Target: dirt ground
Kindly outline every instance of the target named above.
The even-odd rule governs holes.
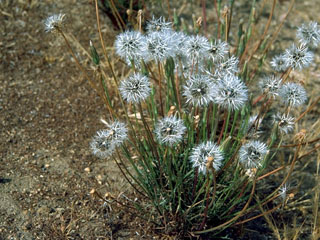
[[[21,240],[46,239],[160,239],[150,230],[149,226],[123,211],[119,210],[91,195],[90,191],[94,188],[102,193],[109,192],[117,194],[120,202],[130,195],[130,190],[112,162],[100,160],[91,155],[88,147],[91,138],[102,125],[99,119],[105,117],[106,111],[102,102],[76,67],[61,38],[44,32],[43,20],[51,14],[60,12],[66,14],[68,32],[73,34],[84,48],[88,49],[90,39],[98,44],[93,1],[85,0],[51,1],[20,0],[16,1],[2,0],[0,6],[0,127],[0,239]],[[285,30],[280,33],[285,45],[293,40],[293,30],[304,21],[314,20],[320,22],[320,6],[316,0],[302,1],[298,0],[285,26]],[[309,98],[319,95],[320,73],[318,65],[312,65],[312,72],[306,80]],[[112,45],[115,34],[107,17],[102,15],[103,30],[108,46]],[[302,125],[302,128],[308,128],[319,116],[319,105]],[[288,1],[284,2],[276,11],[274,27],[288,7]],[[273,239],[271,233],[260,232],[262,239]],[[305,172],[304,178],[312,182],[314,173]],[[244,0],[239,2],[238,9],[249,9]],[[88,67],[87,60],[84,54],[79,54],[82,63]],[[278,41],[276,48],[284,48]]]

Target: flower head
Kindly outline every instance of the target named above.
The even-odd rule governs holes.
[[[239,151],[239,160],[242,165],[246,168],[257,168],[261,167],[263,161],[268,151],[266,144],[256,140],[249,142],[241,147]]]
[[[301,45],[298,47],[293,44],[289,49],[288,48],[284,54],[284,58],[286,62],[287,67],[291,67],[294,69],[298,69],[300,70],[304,68],[309,66],[312,61],[314,56],[312,52],[308,51],[308,50],[307,46],[303,45]]]
[[[213,101],[218,104],[224,108],[232,110],[238,110],[242,108],[246,102],[248,98],[248,91],[246,86],[237,76],[231,75],[225,75],[222,79],[218,80],[216,87],[214,89]]]
[[[90,146],[93,153],[95,155],[101,158],[104,158],[112,154],[115,148],[121,145],[123,142],[127,137],[127,133],[128,131],[125,124],[118,121],[116,121],[110,124],[106,122],[103,122],[106,124],[107,128],[102,130],[99,130],[91,141]]]
[[[175,46],[176,46],[173,40],[173,35],[171,31],[162,31],[160,32],[152,32],[147,35],[146,39],[146,43],[147,61],[154,60],[158,61],[162,61],[169,57],[174,57],[176,51]]]
[[[55,14],[51,16],[50,16],[46,19],[44,23],[45,25],[45,31],[48,32],[53,32],[60,28],[62,26],[65,16],[65,14],[61,14],[61,13],[59,14]]]
[[[272,68],[276,71],[278,72],[282,72],[286,70],[288,68],[286,62],[286,60],[284,54],[282,54],[280,55],[274,56],[271,61],[270,63]]]
[[[275,97],[278,95],[278,90],[279,90],[282,79],[278,77],[275,75],[269,75],[271,76],[266,76],[260,81],[259,85],[261,90],[267,94],[269,96],[274,98]]]
[[[116,37],[115,44],[115,48],[116,52],[120,57],[129,62],[133,60],[138,61],[145,56],[146,52],[145,51],[145,46],[146,42],[145,38],[140,32],[134,31],[128,31],[121,33]]]
[[[199,106],[204,106],[208,105],[208,103],[212,101],[213,95],[213,89],[214,85],[207,76],[203,75],[192,75],[186,82],[185,86],[183,87],[184,89],[183,94],[186,98],[187,99],[187,103],[191,103],[192,105]]]
[[[210,50],[210,45],[208,39],[202,36],[198,35],[194,36],[190,36],[186,39],[184,47],[184,51],[186,56],[194,61],[198,62],[200,60],[198,59],[203,59],[204,57],[208,55],[208,51]]]
[[[168,145],[172,145],[178,143],[183,139],[183,135],[186,130],[186,128],[182,120],[177,118],[174,116],[169,116],[171,117],[166,117],[160,120],[159,121],[156,125],[155,129],[155,133],[158,140],[163,144]]]
[[[291,106],[298,106],[306,102],[307,98],[307,94],[304,88],[300,85],[295,83],[290,82],[282,85],[279,91],[279,95],[284,103]]]
[[[277,113],[277,114],[273,116],[273,123],[276,124],[277,124],[278,128],[282,133],[287,134],[293,130],[294,126],[294,118],[290,117],[289,115]]]
[[[175,55],[183,58],[185,53],[184,50],[184,46],[185,42],[188,38],[186,34],[182,32],[172,32],[173,34],[172,38],[174,39],[173,43],[175,46],[174,45],[175,51]]]
[[[153,32],[160,31],[158,32],[172,30],[171,25],[172,27],[172,23],[170,22],[166,22],[165,18],[161,17],[157,19],[153,16],[152,19],[147,22],[147,24],[146,28],[148,32]]]
[[[317,47],[320,42],[320,30],[318,26],[317,22],[311,21],[308,25],[302,24],[303,25],[299,27],[297,31],[297,37],[302,45],[312,45],[315,47]]]
[[[240,71],[239,70],[238,66],[239,62],[238,58],[234,56],[232,56],[229,58],[230,57],[222,59],[221,60],[217,62],[216,67],[215,75],[222,77],[225,75],[230,75],[235,74]]]
[[[145,100],[150,94],[151,92],[150,83],[148,77],[145,76],[139,73],[134,73],[126,79],[121,82],[120,85],[119,89],[122,96],[126,101],[133,103],[138,103]]]
[[[214,43],[210,43],[210,47],[208,52],[209,54],[209,56],[214,62],[223,60],[226,55],[227,55],[229,51],[229,47],[227,42],[222,41],[219,39],[220,40],[215,40]]]
[[[192,163],[193,163],[193,167],[196,168],[197,167],[199,172],[205,174],[206,174],[207,168],[207,167],[212,168],[216,171],[220,169],[223,159],[224,159],[223,154],[218,145],[210,141],[209,141],[202,143],[193,148],[192,152],[189,158]],[[208,171],[210,170],[209,168]]]

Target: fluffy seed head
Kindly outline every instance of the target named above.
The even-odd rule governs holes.
[[[208,51],[210,50],[210,45],[208,39],[202,36],[198,35],[194,36],[189,36],[186,41],[184,47],[184,51],[186,56],[196,62],[208,55]]]
[[[44,23],[45,27],[45,31],[48,32],[53,32],[60,28],[63,24],[64,18],[65,18],[65,14],[61,14],[55,14],[51,16],[50,16],[46,19]]]
[[[157,32],[172,30],[171,25],[172,27],[172,23],[170,22],[166,22],[165,18],[161,17],[157,19],[153,16],[152,19],[147,22],[147,27],[146,25],[147,32],[152,32],[159,31]]]
[[[290,82],[282,85],[279,91],[279,95],[284,103],[287,105],[296,107],[306,102],[307,98],[307,94],[304,88],[299,84],[298,84]]]
[[[145,46],[146,42],[145,38],[140,32],[134,31],[128,31],[121,33],[116,37],[115,44],[115,49],[117,54],[123,59],[130,62],[133,60],[138,61],[145,56],[146,52],[145,51]]]
[[[209,53],[209,57],[215,62],[223,60],[228,53],[229,51],[229,47],[227,42],[222,41],[219,39],[220,40],[215,40],[214,43],[210,43],[210,47],[208,53]]]
[[[317,22],[311,21],[308,25],[304,24],[298,28],[297,33],[297,37],[302,45],[311,45],[315,47],[317,47],[320,42],[320,30],[318,26]]]
[[[142,74],[138,73],[134,73],[126,79],[121,82],[120,85],[119,89],[122,96],[127,102],[136,103],[143,101],[149,96],[151,92],[150,83],[148,77],[142,75]]]
[[[209,104],[212,100],[213,96],[213,89],[214,85],[207,76],[203,75],[193,75],[186,81],[186,85],[182,88],[184,88],[183,94],[186,98],[186,102],[191,104],[195,106],[205,106]]]
[[[180,57],[183,58],[185,53],[184,50],[184,46],[185,42],[188,38],[187,35],[182,32],[172,32],[173,36],[172,35],[173,41],[175,51],[175,55]]]
[[[269,97],[271,97],[275,98],[278,94],[278,93],[282,79],[274,75],[269,75],[271,76],[265,76],[259,83],[260,88],[262,92],[266,93]]]
[[[298,69],[300,70],[309,66],[313,60],[314,56],[312,52],[308,51],[308,50],[307,46],[303,45],[301,45],[298,47],[293,44],[289,49],[288,48],[284,54],[284,58],[286,62],[287,67],[291,67],[294,69]]]
[[[176,51],[175,46],[176,46],[174,42],[173,41],[173,35],[172,31],[163,31],[159,32],[151,32],[147,35],[146,39],[146,43],[147,61],[153,60],[158,61],[162,61],[169,57],[174,57]]]
[[[102,130],[99,130],[93,138],[90,144],[90,147],[94,155],[95,155],[101,158],[106,158],[106,157],[111,155],[115,149],[117,147],[121,145],[127,138],[127,133],[128,131],[125,124],[121,122],[117,121],[116,121],[112,123],[106,123],[107,128]]]
[[[229,57],[231,58],[224,58],[217,62],[216,67],[215,75],[221,77],[222,77],[225,75],[230,75],[235,74],[240,71],[239,70],[238,66],[239,62],[238,58],[234,56]]]
[[[284,114],[277,113],[277,114],[273,116],[273,123],[276,124],[277,124],[278,128],[282,133],[287,134],[293,131],[294,127],[294,118],[291,117],[291,116]]]
[[[282,54],[280,55],[274,56],[271,61],[270,63],[272,68],[276,71],[278,72],[282,72],[286,70],[288,68],[287,65],[287,64],[284,54]]]
[[[198,171],[201,173],[206,174],[207,170],[208,162],[208,159],[212,161],[210,168],[212,167],[215,171],[219,170],[222,164],[223,158],[224,160],[223,154],[218,145],[210,141],[206,141],[208,142],[201,143],[195,147],[193,149],[191,154],[189,158],[192,163],[194,168],[198,167]],[[211,170],[209,169],[208,169],[209,172]]]
[[[239,160],[240,162],[244,167],[249,169],[254,168],[258,168],[262,166],[262,162],[268,152],[268,150],[266,144],[256,140],[249,142],[241,147],[239,151]]]
[[[225,75],[222,79],[218,80],[218,81],[215,88],[214,89],[213,97],[213,101],[218,104],[224,108],[232,110],[238,110],[242,108],[245,104],[248,98],[248,91],[246,86],[237,76],[231,75]]]
[[[174,116],[169,116],[171,117],[166,117],[160,120],[159,121],[156,125],[155,130],[156,137],[161,144],[169,145],[173,145],[178,143],[183,139],[183,135],[186,130],[186,128],[184,125],[183,121]]]

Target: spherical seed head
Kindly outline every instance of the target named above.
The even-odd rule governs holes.
[[[280,88],[282,79],[274,75],[271,75],[263,77],[259,83],[260,88],[262,92],[266,93],[269,97],[275,98],[278,94],[279,88]]]
[[[145,76],[139,73],[134,73],[126,79],[122,81],[121,82],[119,88],[121,95],[127,102],[134,103],[138,103],[145,100],[149,95],[150,95],[151,91],[150,83],[148,77]]]
[[[155,128],[155,133],[156,137],[161,144],[168,145],[173,145],[178,143],[182,141],[186,128],[182,120],[174,116],[169,116],[171,117],[166,117],[158,121]]]
[[[229,47],[227,42],[222,41],[219,39],[220,40],[216,40],[212,43],[211,41],[210,46],[208,53],[209,51],[209,56],[214,62],[221,61],[222,61],[229,52]]]
[[[214,89],[213,97],[213,101],[217,104],[226,109],[234,110],[238,110],[242,108],[245,104],[248,98],[248,91],[246,86],[237,76],[227,74],[229,75],[226,75],[218,81],[215,88]]]
[[[54,32],[60,28],[63,24],[64,18],[65,18],[65,14],[61,14],[55,14],[51,16],[50,16],[46,19],[44,23],[45,27],[45,31],[48,32]]]
[[[162,61],[169,57],[174,57],[175,55],[175,43],[172,37],[173,37],[172,31],[162,31],[160,32],[151,32],[147,35],[146,40],[146,48],[147,56],[146,61],[154,60],[157,61]]]
[[[117,55],[119,55],[122,59],[132,61],[132,60],[137,61],[138,61],[142,58],[144,58],[146,54],[145,49],[146,40],[144,36],[139,32],[135,31],[128,31],[121,33],[116,37],[115,44],[115,48]]]
[[[317,47],[320,42],[320,30],[317,22],[311,21],[308,25],[304,24],[298,28],[297,33],[297,37],[299,40],[301,44],[306,45]]]
[[[293,44],[289,49],[288,48],[284,54],[284,58],[286,62],[287,67],[291,67],[294,69],[298,69],[300,70],[304,68],[309,66],[313,60],[314,56],[314,55],[312,52],[308,51],[308,49],[306,45],[301,45],[298,47]]]
[[[219,60],[216,64],[216,68],[215,75],[221,77],[222,77],[225,75],[230,75],[235,74],[240,71],[239,70],[238,66],[239,62],[238,58],[234,56],[233,56]]]
[[[197,36],[191,36],[187,37],[186,42],[185,40],[184,51],[186,56],[196,62],[202,59],[208,55],[208,51],[210,50],[210,44],[207,38],[204,37],[199,35],[195,35]]]
[[[299,106],[306,102],[307,98],[307,94],[304,88],[299,84],[290,82],[291,83],[286,83],[282,85],[279,91],[279,95],[282,101],[287,105],[292,106],[294,107]]]
[[[128,131],[125,124],[121,122],[117,121],[116,121],[112,123],[107,123],[107,128],[102,130],[99,130],[96,134],[92,140],[90,144],[90,147],[94,155],[95,155],[101,158],[105,158],[111,155],[115,149],[117,147],[121,145],[127,138],[127,133]]]
[[[188,38],[187,35],[182,32],[174,32],[172,31],[173,36],[171,37],[174,39],[173,43],[174,45],[175,55],[181,57],[179,58],[183,58],[185,53],[184,50],[184,46],[185,42],[187,39]]]
[[[282,72],[286,70],[288,68],[287,65],[287,64],[284,54],[280,54],[282,55],[278,55],[272,58],[271,63],[270,61],[271,66],[274,70],[278,72]]]
[[[277,124],[278,128],[282,134],[287,134],[293,131],[294,127],[294,118],[293,118],[290,116],[285,114],[277,113],[277,114],[273,116],[273,123],[276,124]]]
[[[185,85],[184,87],[183,94],[186,98],[186,102],[195,106],[205,106],[209,104],[212,100],[213,96],[213,89],[214,85],[207,76],[203,75],[193,75],[187,80]]]
[[[208,142],[201,143],[195,147],[193,149],[191,154],[189,158],[192,163],[194,168],[198,168],[198,171],[203,174],[206,174],[207,170],[207,166],[208,160],[209,158],[211,160],[213,169],[217,172],[219,170],[222,164],[223,158],[224,160],[223,154],[218,145],[210,141],[206,141]]]
[[[157,19],[153,16],[152,19],[147,22],[147,24],[146,28],[148,33],[150,32],[154,32],[158,31],[159,32],[163,31],[172,30],[172,24],[171,22],[167,22],[164,17],[161,17]]]
[[[268,152],[268,150],[266,144],[256,140],[249,142],[241,147],[239,151],[239,160],[240,162],[244,167],[249,169],[254,168],[258,168],[262,166],[262,162]]]

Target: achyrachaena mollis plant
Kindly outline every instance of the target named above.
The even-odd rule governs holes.
[[[246,29],[242,22],[231,38],[231,19],[234,1],[228,1],[228,6],[221,10],[221,0],[215,5],[218,21],[214,23],[215,34],[208,37],[202,26],[207,24],[206,19],[194,20],[194,32],[181,31],[178,17],[174,14],[172,23],[161,17],[151,19],[144,24],[141,10],[137,14],[137,19],[132,28],[120,33],[114,41],[115,56],[128,66],[128,75],[121,80],[116,74],[103,41],[96,2],[97,23],[104,59],[97,52],[96,48],[90,43],[92,59],[98,73],[99,79],[92,78],[77,59],[64,32],[63,24],[64,14],[50,16],[45,23],[46,32],[54,31],[63,37],[78,66],[93,87],[105,102],[110,117],[102,121],[105,126],[93,137],[90,146],[93,154],[100,158],[114,160],[125,178],[142,200],[133,203],[142,218],[152,219],[153,223],[162,227],[166,233],[187,236],[206,234],[216,236],[227,228],[257,218],[251,214],[260,207],[278,199],[282,199],[274,209],[278,209],[288,201],[287,185],[301,149],[306,144],[303,131],[297,134],[293,145],[294,157],[272,170],[278,153],[283,151],[283,141],[292,139],[302,117],[306,115],[315,104],[305,107],[308,100],[307,92],[299,80],[291,77],[290,72],[305,69],[313,62],[314,56],[312,50],[320,43],[320,29],[316,21],[297,27],[296,41],[279,55],[268,51],[278,34],[283,22],[268,35],[270,25],[276,2],[273,1],[268,20],[263,27],[264,31],[261,35],[254,31],[257,17],[254,0]],[[257,190],[261,180],[283,171],[283,180],[261,199]],[[112,83],[106,81],[107,72],[112,76]],[[303,109],[303,113],[297,116],[297,109]],[[117,107],[121,107],[124,114],[120,115]],[[116,107],[113,98],[120,99]]]

